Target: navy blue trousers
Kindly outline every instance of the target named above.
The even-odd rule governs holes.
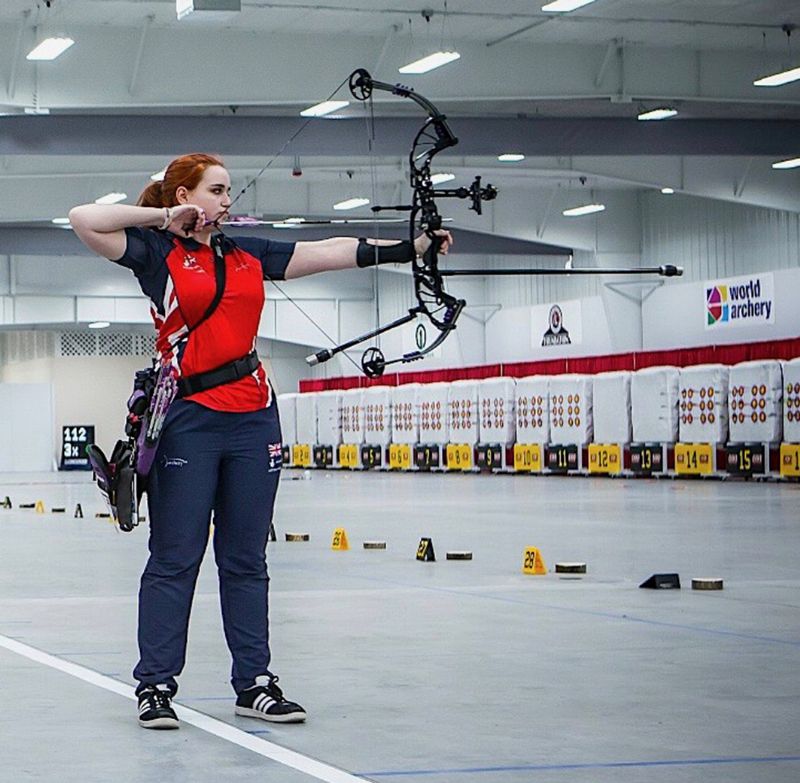
[[[218,571],[224,633],[233,660],[231,682],[236,693],[254,684],[257,676],[267,674],[270,658],[268,631],[268,576],[265,553],[281,466],[281,434],[276,404],[254,413],[231,413],[214,411],[189,401],[177,400],[168,413],[148,485],[148,506],[150,519],[149,558],[140,583],[138,636],[140,659],[133,673],[140,685],[165,683],[177,692],[176,677],[184,668],[190,611],[198,572],[208,543],[212,510],[214,554]]]

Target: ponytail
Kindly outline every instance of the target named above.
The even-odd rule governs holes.
[[[162,184],[159,180],[147,186],[137,201],[137,206],[148,207],[155,207],[159,208],[164,206],[162,196]]]

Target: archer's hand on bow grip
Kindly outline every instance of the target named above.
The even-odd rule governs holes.
[[[436,249],[441,255],[446,255],[454,241],[452,235],[448,230],[440,229],[434,232],[437,239],[437,245]],[[427,234],[423,233],[418,236],[413,243],[418,256],[424,257],[434,242]]]

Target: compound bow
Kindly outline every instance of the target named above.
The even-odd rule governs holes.
[[[409,233],[412,244],[419,229],[430,238],[431,244],[423,256],[412,260],[412,272],[417,303],[406,315],[350,340],[306,357],[307,364],[313,366],[366,341],[411,322],[422,315],[440,333],[429,345],[423,340],[418,341],[418,349],[388,360],[379,347],[368,348],[362,355],[361,368],[366,376],[372,378],[381,376],[387,366],[421,359],[441,345],[455,328],[466,301],[446,292],[443,278],[447,276],[490,275],[611,275],[654,274],[666,277],[680,276],[684,269],[670,265],[646,268],[518,269],[456,269],[440,270],[438,265],[440,240],[436,232],[442,228],[443,218],[437,209],[436,198],[456,198],[470,201],[469,208],[482,215],[482,203],[496,198],[498,190],[491,185],[481,185],[481,176],[476,176],[470,186],[451,189],[434,189],[431,177],[431,164],[437,154],[458,144],[458,139],[448,126],[446,118],[432,102],[409,87],[374,80],[366,69],[356,69],[347,80],[351,94],[358,101],[369,101],[375,89],[415,101],[427,114],[427,119],[415,136],[409,155],[409,177],[412,193],[411,204],[372,207],[373,212],[392,211],[409,213]],[[275,159],[277,154],[238,195],[236,201]],[[305,128],[305,123],[284,145],[282,151]]]
[[[325,361],[337,354],[372,338],[410,322],[420,316],[426,317],[439,333],[435,340],[399,357],[387,360],[379,347],[372,347],[364,352],[361,362],[362,371],[370,378],[381,376],[386,366],[418,360],[441,345],[454,328],[466,302],[445,291],[442,275],[438,267],[439,239],[436,233],[442,226],[442,218],[436,204],[436,198],[457,198],[470,200],[469,208],[481,215],[483,201],[494,200],[498,191],[491,185],[481,186],[481,177],[477,176],[469,188],[434,189],[431,178],[431,165],[435,155],[458,144],[458,140],[449,127],[443,114],[427,99],[409,88],[374,80],[365,69],[356,69],[349,78],[349,89],[354,98],[360,101],[368,101],[376,89],[411,99],[427,112],[428,117],[414,139],[409,156],[409,175],[412,192],[412,204],[373,207],[374,212],[389,210],[409,213],[410,241],[414,242],[416,232],[419,228],[430,238],[431,244],[423,256],[412,260],[412,272],[417,303],[406,315],[347,342],[311,355],[305,360],[312,366]]]

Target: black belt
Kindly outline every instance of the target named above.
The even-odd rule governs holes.
[[[253,373],[259,365],[259,360],[255,350],[246,356],[211,370],[180,378],[178,382],[178,397],[187,397],[230,382],[236,381]]]

